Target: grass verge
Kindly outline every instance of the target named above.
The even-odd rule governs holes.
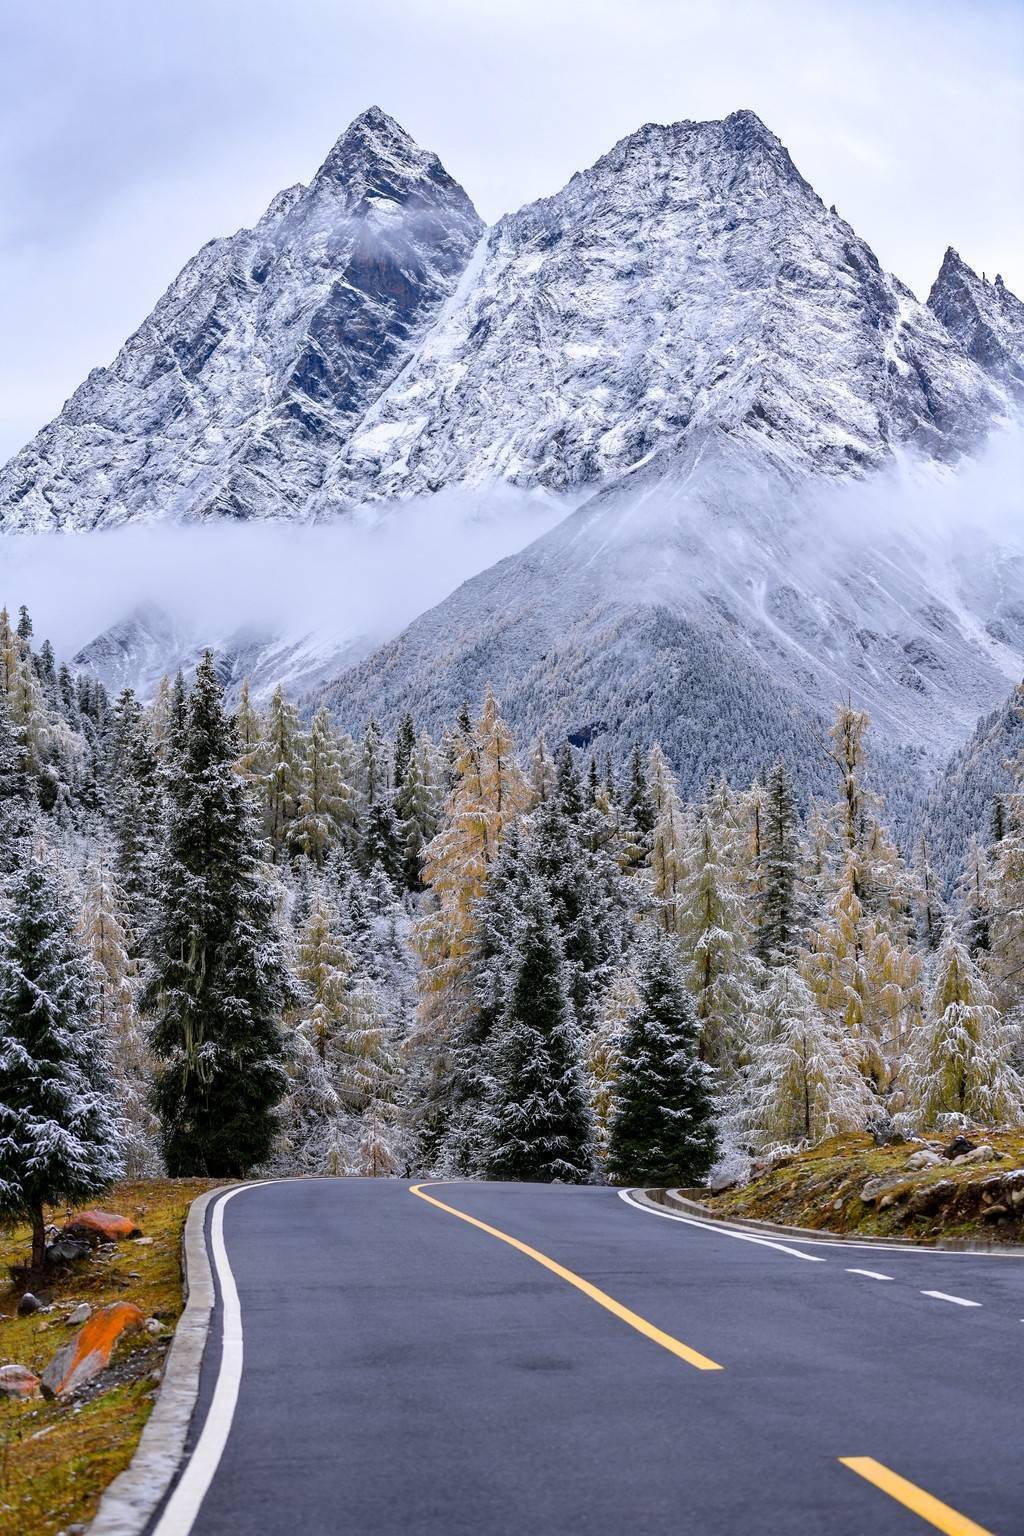
[[[0,1400],[0,1536],[51,1536],[91,1520],[103,1490],[130,1460],[156,1396],[162,1366],[183,1301],[181,1238],[189,1204],[220,1181],[157,1179],[119,1184],[95,1206],[131,1217],[151,1242],[122,1241],[112,1250],[57,1271],[41,1296],[53,1309],[21,1318],[14,1315],[22,1287],[11,1287],[8,1266],[25,1261],[31,1245],[27,1226],[0,1235],[0,1363],[20,1363],[39,1374],[58,1348],[75,1335],[64,1319],[76,1305],[87,1301],[94,1309],[114,1301],[131,1301],[165,1325],[159,1337],[143,1332],[121,1336],[108,1369],[66,1400]],[[61,1225],[69,1212],[49,1211],[47,1219]]]
[[[751,1182],[716,1194],[701,1191],[696,1197],[718,1213],[854,1235],[897,1236],[917,1240],[958,1240],[1024,1243],[1024,1133],[1017,1131],[971,1131],[971,1140],[979,1146],[990,1145],[1001,1157],[973,1164],[945,1162],[920,1170],[908,1170],[907,1161],[926,1146],[940,1154],[950,1138],[879,1147],[866,1135],[847,1135],[755,1168]]]

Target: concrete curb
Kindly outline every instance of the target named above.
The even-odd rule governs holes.
[[[844,1234],[824,1229],[809,1229],[719,1213],[674,1189],[648,1189],[633,1191],[644,1201],[712,1222],[751,1232],[838,1243],[847,1243],[852,1246],[875,1245],[891,1247],[925,1248],[936,1251],[985,1253],[990,1255],[1021,1258],[1024,1254],[1024,1244],[974,1242],[966,1239],[943,1242],[892,1236]]]
[[[215,1288],[205,1240],[205,1217],[210,1202],[233,1185],[226,1185],[201,1194],[191,1203],[182,1239],[182,1253],[186,1303],[165,1362],[157,1400],[143,1430],[131,1462],[107,1487],[89,1529],[90,1536],[141,1536],[180,1466],[198,1393],[200,1370],[215,1302]]]

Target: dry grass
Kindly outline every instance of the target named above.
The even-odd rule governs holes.
[[[46,1292],[54,1310],[18,1319],[14,1314],[22,1289],[9,1287],[8,1266],[26,1261],[30,1245],[27,1227],[0,1236],[0,1320],[0,1363],[17,1362],[39,1374],[57,1349],[74,1335],[63,1320],[74,1306],[84,1301],[95,1307],[123,1299],[136,1303],[147,1318],[158,1317],[166,1328],[158,1340],[145,1332],[121,1337],[109,1368],[95,1382],[65,1401],[0,1401],[0,1536],[49,1536],[92,1517],[103,1489],[129,1462],[156,1395],[157,1380],[176,1320],[182,1308],[181,1236],[189,1204],[218,1181],[198,1180],[149,1180],[119,1185],[95,1205],[131,1217],[153,1243],[120,1242],[111,1255],[98,1255],[58,1274]],[[48,1218],[60,1224],[69,1213],[55,1210]]]
[[[907,1159],[922,1143],[877,1147],[868,1135],[844,1135],[757,1169],[750,1183],[715,1195],[701,1194],[702,1201],[720,1213],[842,1233],[908,1237],[917,1240],[959,1239],[1024,1243],[1024,1203],[1013,1207],[1004,1196],[1010,1175],[1024,1168],[1024,1133],[1017,1131],[971,1131],[971,1141],[990,1144],[1004,1155],[1001,1161],[957,1166],[947,1163],[916,1172],[906,1171]],[[881,1198],[866,1202],[860,1195],[872,1178],[886,1180]],[[933,1138],[927,1144],[938,1150],[948,1138]],[[1000,1218],[997,1211],[1005,1206],[1008,1213]]]

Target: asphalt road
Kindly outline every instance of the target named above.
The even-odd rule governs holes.
[[[1024,1516],[1024,1259],[740,1239],[717,1227],[658,1218],[601,1188],[456,1183],[425,1185],[423,1193],[531,1247],[532,1255],[391,1181],[322,1179],[242,1189],[221,1206],[223,1244],[218,1255],[214,1204],[210,1232],[220,1293],[178,1505],[153,1527],[163,1536],[538,1536],[662,1536],[909,1536],[938,1528],[958,1536],[1023,1536]]]

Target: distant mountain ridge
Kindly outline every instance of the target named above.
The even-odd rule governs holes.
[[[54,420],[0,471],[0,530],[79,531],[156,520],[313,520],[454,485],[484,485],[494,479],[561,492],[596,488],[656,452],[680,453],[695,435],[716,428],[750,443],[790,473],[858,474],[885,463],[904,445],[946,461],[972,448],[1010,410],[1018,382],[1022,305],[947,257],[927,307],[881,268],[869,246],[806,184],[783,145],[750,110],[719,121],[645,125],[556,193],[485,228],[458,182],[376,106],[353,120],[310,183],[280,192],[256,227],[204,245],[108,367],[93,371]]]
[[[339,139],[310,184],[279,192],[256,227],[210,242],[188,263],[109,368],[94,370],[57,417],[0,472],[0,528],[9,531],[79,531],[154,520],[259,519],[308,520],[318,506],[331,463],[358,416],[400,368],[460,276],[482,232],[482,224],[464,190],[386,114],[373,107],[359,116]]]
[[[372,712],[392,722],[405,707],[436,728],[491,680],[523,740],[536,730],[618,754],[660,736],[689,790],[714,771],[747,780],[777,754],[808,763],[833,699],[848,693],[875,716],[883,781],[908,806],[1024,668],[1024,532],[947,534],[921,516],[911,527],[891,489],[883,513],[850,493],[906,479],[918,501],[965,476],[985,445],[1017,439],[1024,396],[1024,305],[948,251],[926,305],[882,268],[867,243],[810,187],[777,137],[749,110],[715,121],[641,126],[556,192],[484,228],[465,190],[387,114],[374,107],[350,124],[311,183],[280,193],[256,227],[204,246],[109,367],[91,374],[57,418],[0,472],[0,531],[86,531],[144,522],[385,520],[394,534],[411,499],[430,509],[440,492],[484,498],[545,498],[567,514],[550,533],[476,576],[369,655],[366,635],[267,634],[263,623],[212,634],[230,688],[248,671],[262,694],[280,677],[354,726]],[[151,687],[162,665],[192,665],[204,635],[144,611],[86,645],[78,660],[112,682]]]

